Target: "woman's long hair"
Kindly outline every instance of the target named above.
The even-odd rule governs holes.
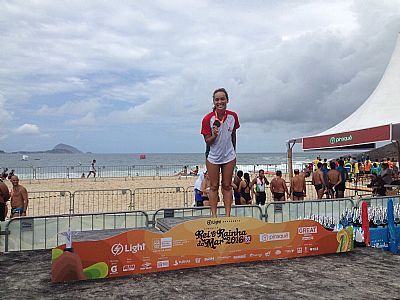
[[[246,181],[248,185],[250,182],[250,177],[249,173],[244,173],[244,177],[243,175],[245,181]]]

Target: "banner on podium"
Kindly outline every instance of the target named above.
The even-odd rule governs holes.
[[[232,217],[230,218],[202,218],[182,223],[164,233],[160,233],[147,230],[131,230],[103,240],[74,242],[72,251],[65,251],[67,245],[62,245],[52,250],[52,282],[59,282],[103,278],[110,278],[128,275],[233,263],[282,259],[349,251],[353,249],[353,232],[351,227],[337,232],[328,231],[316,221],[310,220],[301,220],[278,223],[266,223],[257,219],[242,217]]]

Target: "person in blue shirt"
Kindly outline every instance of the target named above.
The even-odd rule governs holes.
[[[371,174],[378,176],[380,172],[379,173],[379,169],[378,166],[376,162],[374,162],[371,169]]]

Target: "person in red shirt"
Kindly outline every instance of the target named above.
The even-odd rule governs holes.
[[[227,92],[223,87],[214,91],[213,96],[214,110],[203,117],[201,132],[207,145],[208,150],[206,156],[206,165],[210,180],[210,189],[209,198],[212,217],[217,217],[218,189],[219,191],[220,171],[222,174],[222,191],[226,216],[230,216],[232,201],[232,177],[234,168],[236,164],[236,131],[240,126],[237,114],[226,109],[229,101],[229,97]]]

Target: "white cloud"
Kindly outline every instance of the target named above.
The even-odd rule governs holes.
[[[400,1],[259,1],[143,1],[117,3],[69,1],[9,2],[0,4],[0,20],[5,26],[0,27],[0,89],[5,98],[12,99],[21,116],[22,105],[28,103],[42,118],[42,129],[52,116],[58,116],[60,126],[64,124],[87,127],[109,124],[118,125],[147,122],[173,127],[177,124],[191,124],[183,129],[188,136],[198,131],[201,117],[212,107],[211,96],[213,89],[223,86],[227,88],[231,96],[230,108],[238,111],[243,128],[270,128],[261,132],[260,140],[284,140],[293,132],[306,134],[323,130],[343,119],[363,102],[376,85],[389,59],[400,24]],[[103,137],[114,135],[111,130],[103,132]],[[273,130],[278,126],[284,130]],[[270,146],[266,141],[265,148]]]
[[[80,115],[84,115],[90,112],[94,112],[103,106],[102,105],[99,99],[86,99],[88,100],[74,101],[68,101],[58,107],[51,107],[46,104],[39,108],[36,112],[38,115],[45,116],[65,116]]]
[[[81,118],[71,120],[67,121],[68,126],[69,125],[84,126],[91,126],[96,124],[96,119],[93,113],[90,112]]]
[[[8,137],[7,130],[7,124],[12,118],[12,113],[7,110],[6,110],[5,106],[6,100],[4,96],[0,93],[0,140],[3,140],[7,138]]]
[[[0,127],[1,129],[4,125],[4,123],[12,119],[12,116],[10,112],[5,108],[6,100],[4,96],[0,93]]]
[[[15,133],[21,135],[40,135],[41,133],[38,125],[32,124],[28,124],[26,123],[13,130],[14,132]]]

